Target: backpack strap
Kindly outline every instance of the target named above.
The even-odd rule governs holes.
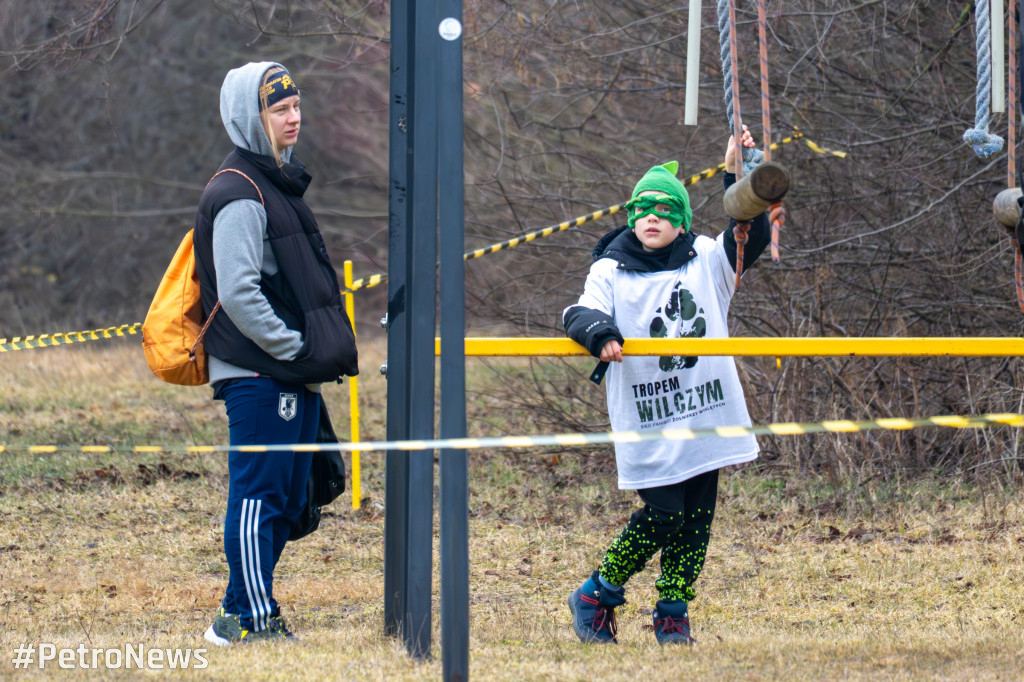
[[[190,359],[194,357],[199,346],[216,313],[221,307],[220,301],[218,300],[200,331],[194,344],[190,351]],[[256,191],[259,197],[261,205],[265,206],[262,193],[257,185],[250,177],[240,170],[232,168],[228,168],[218,172],[208,181],[207,186],[218,176],[224,173],[231,172],[240,175],[248,181]]]
[[[258,194],[261,204],[265,206],[262,194],[255,182],[247,175],[243,172],[237,169],[231,168],[226,168],[216,173],[210,180],[207,185],[220,175],[224,173],[231,172],[238,174],[250,182]]]
[[[221,302],[218,300],[199,333],[196,340],[189,353],[190,359],[194,359],[198,348],[217,311],[221,308]]]

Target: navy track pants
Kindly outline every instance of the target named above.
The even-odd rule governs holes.
[[[273,594],[273,574],[292,527],[306,503],[306,487],[313,453],[280,451],[261,453],[231,451],[229,455],[229,489],[224,532],[224,549],[229,569],[229,580],[222,606],[226,613],[239,614],[243,628],[255,631],[266,629],[270,618],[280,614]],[[225,401],[231,445],[303,444],[316,442],[321,396],[301,386],[284,384],[267,376],[225,381],[218,389],[214,397]]]

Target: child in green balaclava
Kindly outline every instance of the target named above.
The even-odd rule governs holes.
[[[677,179],[678,161],[671,161],[663,165],[655,166],[646,172],[634,188],[631,199],[625,206],[629,211],[628,224],[632,230],[638,217],[654,212],[667,219],[677,228],[681,228],[684,232],[688,231],[692,220],[692,212],[686,187]],[[666,204],[670,209],[665,212],[658,212],[653,209],[660,203]]]
[[[591,377],[598,383],[608,369],[607,402],[612,431],[652,432],[665,429],[704,429],[751,424],[735,365],[730,356],[670,357],[622,356],[624,338],[728,337],[728,306],[735,289],[736,244],[731,228],[713,238],[690,233],[692,214],[687,190],[676,177],[677,162],[652,167],[640,178],[627,205],[628,222],[599,241],[581,298],[562,313],[566,333],[603,361]],[[616,642],[615,608],[625,603],[624,585],[660,551],[661,573],[655,584],[659,596],[653,615],[654,634],[659,643],[692,643],[687,603],[695,597],[694,584],[703,566],[716,502],[719,468],[756,459],[758,447],[753,436],[691,440],[622,440],[615,443],[619,488],[637,490],[643,505],[607,549],[597,569],[568,599],[575,634],[584,642]],[[744,253],[744,275],[770,241],[770,228],[766,215],[753,219]],[[737,149],[731,137],[726,152],[725,187],[736,182]],[[753,147],[751,136],[744,128],[742,145]]]

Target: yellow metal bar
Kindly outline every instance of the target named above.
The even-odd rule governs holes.
[[[348,378],[349,388],[350,410],[350,442],[355,443],[360,442],[358,391],[357,377],[353,376]],[[352,261],[346,260],[343,267],[343,273],[345,290],[344,292],[346,311],[352,326],[353,334],[355,335],[354,301],[352,271]],[[352,501],[352,508],[358,510],[361,504],[361,481],[360,452],[356,450],[351,453]]]
[[[670,339],[628,338],[623,345],[623,355],[658,356],[686,355],[799,357],[812,356],[870,356],[874,357],[913,356],[961,356],[966,357],[1001,356],[1024,356],[1024,338],[1015,337],[774,337],[735,337],[731,338],[690,338]],[[588,352],[573,340],[566,338],[507,337],[503,338],[465,338],[465,356],[590,356]],[[440,338],[435,340],[435,354],[440,356]]]

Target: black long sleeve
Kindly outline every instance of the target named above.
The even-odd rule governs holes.
[[[621,344],[625,342],[612,318],[603,312],[582,306],[577,305],[569,308],[564,314],[563,322],[567,336],[584,346],[595,357],[599,357],[603,346],[610,340],[615,339]]]

